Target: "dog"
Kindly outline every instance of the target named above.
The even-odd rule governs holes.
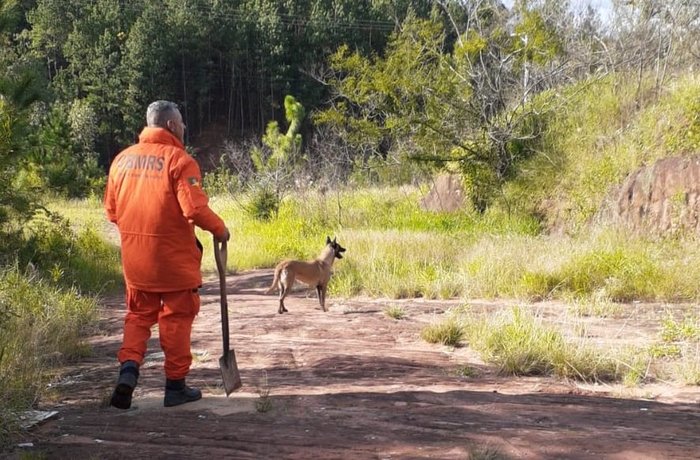
[[[284,299],[290,292],[296,280],[316,288],[320,305],[324,312],[328,311],[325,305],[325,301],[328,283],[331,276],[331,268],[335,260],[343,258],[342,253],[346,251],[335,239],[331,240],[327,235],[326,245],[319,256],[312,261],[284,260],[275,267],[273,282],[266,294],[272,293],[275,288],[279,288],[279,303],[278,314],[288,312],[284,305]]]

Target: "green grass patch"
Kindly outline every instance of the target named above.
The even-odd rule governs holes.
[[[593,295],[581,297],[574,297],[571,307],[571,309],[575,315],[586,317],[613,318],[618,317],[623,313],[623,309],[620,303],[613,301],[604,295],[594,294]]]
[[[479,447],[469,451],[468,460],[510,460],[511,457],[502,452],[499,448],[493,447]]]
[[[458,318],[454,316],[449,316],[438,321],[436,321],[426,326],[421,330],[420,335],[422,339],[429,343],[440,344],[455,347],[460,345],[464,336],[464,330],[463,326]]]
[[[481,373],[478,368],[472,367],[474,366],[465,365],[459,367],[456,371],[456,375],[467,378],[473,378],[480,377]]]
[[[607,381],[616,381],[622,379],[626,372],[624,362],[610,356],[600,350],[578,343],[568,342],[558,330],[543,323],[540,319],[521,308],[515,308],[510,311],[489,317],[479,318],[470,315],[457,324],[465,325],[462,332],[472,347],[479,351],[483,360],[496,366],[499,373],[505,375],[550,375],[588,382]]]
[[[605,305],[596,299],[607,299],[611,302],[637,300],[686,301],[700,298],[700,288],[692,274],[700,271],[700,248],[692,236],[652,239],[617,231],[601,231],[587,235],[567,236],[534,235],[513,220],[506,224],[487,214],[479,218],[469,214],[452,216],[460,225],[434,225],[445,217],[418,209],[419,189],[410,190],[405,187],[324,194],[310,192],[283,200],[278,217],[267,220],[255,219],[245,212],[246,196],[213,197],[211,206],[221,214],[233,233],[229,248],[229,269],[234,271],[273,266],[284,258],[308,260],[317,257],[324,247],[326,235],[335,236],[348,250],[343,260],[335,261],[330,295],[350,296],[359,295],[395,298],[423,297],[432,299],[513,297],[528,300],[581,298],[580,315],[614,314],[611,304]],[[79,218],[82,207],[70,202],[71,226],[82,232],[79,237],[64,237],[65,230],[39,231],[33,255],[38,254],[43,269],[57,279],[83,279],[80,284],[92,286],[91,290],[117,283],[120,276],[116,248],[103,240],[104,227],[95,226],[92,211]],[[203,266],[205,272],[215,272],[210,234],[198,230],[198,235],[205,247]],[[42,254],[67,254],[71,257],[42,258]],[[375,221],[369,222],[375,208],[380,210]],[[411,208],[411,219],[401,215]]]
[[[434,225],[444,217],[419,209],[420,188],[398,188],[349,191],[325,194],[309,192],[285,199],[276,218],[261,221],[245,213],[246,196],[213,197],[211,206],[222,215],[232,233],[229,249],[229,269],[233,271],[271,267],[286,258],[309,260],[318,256],[325,245],[325,235],[337,238],[349,251],[333,265],[334,274],[329,287],[332,296],[364,295],[396,299],[418,297],[433,299],[510,297],[533,301],[548,299],[579,299],[579,314],[599,316],[614,315],[614,302],[635,300],[678,302],[700,299],[700,288],[693,273],[700,272],[700,246],[692,235],[653,239],[610,230],[575,236],[533,235],[524,223],[496,219],[492,214],[476,217],[468,213],[451,217],[460,225]],[[44,238],[36,242],[37,254],[67,254],[71,257],[48,257],[41,265],[53,278],[70,280],[83,278],[82,285],[97,287],[117,283],[120,276],[116,247],[100,241],[105,227],[78,224],[80,213],[74,210],[70,225],[84,232],[81,237],[55,238],[52,232],[39,232]],[[197,233],[205,248],[203,271],[215,272],[211,235],[198,229]],[[94,213],[86,211],[85,220],[89,222]],[[376,207],[377,218],[369,224]],[[410,208],[411,217],[402,216]],[[81,209],[75,203],[68,208]]]
[[[0,379],[3,383],[0,387],[0,417],[4,418],[0,424],[5,427],[12,426],[11,413],[35,406],[44,395],[52,367],[90,354],[90,347],[85,344],[83,337],[95,325],[97,303],[95,298],[81,295],[77,290],[59,288],[43,279],[26,275],[16,268],[0,269]]]
[[[667,343],[672,342],[693,341],[695,342],[700,341],[700,319],[693,315],[688,315],[680,320],[675,319],[672,315],[668,315],[662,321],[661,339]]]
[[[384,308],[384,313],[390,318],[397,320],[401,320],[406,318],[406,312],[403,306],[397,305],[391,305]]]
[[[649,356],[656,359],[670,358],[671,359],[680,358],[682,355],[681,347],[676,344],[660,343],[649,345],[648,352]]]
[[[683,353],[683,358],[676,362],[676,365],[674,370],[678,380],[688,385],[700,385],[700,346],[696,344],[692,347],[688,347]]]
[[[21,248],[16,249],[16,261],[23,266],[29,263],[44,277],[61,286],[68,288],[76,287],[84,292],[99,294],[118,291],[123,286],[117,230],[97,211],[101,209],[101,204],[93,199],[80,201],[76,200],[51,202],[48,207],[56,210],[47,214],[41,213],[24,225],[22,232],[24,237]]]
[[[544,327],[520,309],[515,308],[512,312],[512,318],[501,322],[493,329],[494,324],[483,323],[473,326],[472,331],[469,335],[473,340],[478,336],[483,337],[474,343],[475,347],[481,351],[485,361],[498,365],[499,373],[506,375],[547,375],[553,373],[555,366],[555,357],[561,354],[565,344],[561,334],[552,329]]]

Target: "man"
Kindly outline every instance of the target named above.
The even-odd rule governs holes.
[[[117,356],[120,363],[119,377],[110,404],[121,409],[129,409],[153,325],[158,322],[160,343],[165,355],[164,367],[166,378],[164,406],[174,406],[201,399],[201,391],[184,384],[192,361],[190,342],[192,323],[200,308],[198,289],[201,285],[201,270],[202,247],[195,237],[194,225],[214,234],[217,241],[228,241],[230,234],[222,219],[209,208],[207,196],[201,186],[201,174],[198,164],[184,149],[185,125],[177,105],[168,101],[156,101],[149,105],[146,116],[147,125],[140,134],[138,143],[121,152],[114,160],[110,168],[104,203],[108,219],[117,225],[120,233],[123,271],[126,284],[126,299],[127,311],[124,324],[123,342]]]

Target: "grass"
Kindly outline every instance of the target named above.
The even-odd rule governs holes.
[[[73,223],[58,214],[50,212],[40,214],[28,222],[24,222],[19,234],[23,239],[0,243],[5,253],[5,265],[0,266],[0,382],[0,444],[12,428],[14,414],[38,405],[48,396],[47,385],[58,366],[91,355],[91,348],[84,340],[85,335],[94,329],[97,317],[98,295],[115,291],[121,284],[118,248],[103,238],[95,209],[98,205],[95,199],[63,205],[67,213],[77,217]]]
[[[530,301],[577,298],[580,315],[615,316],[615,303],[636,300],[675,302],[700,300],[700,287],[692,274],[700,271],[700,248],[693,234],[682,234],[667,238],[652,238],[613,229],[602,229],[579,235],[538,235],[525,220],[490,213],[478,218],[468,212],[449,217],[422,211],[419,207],[420,187],[346,191],[335,195],[310,192],[283,200],[279,216],[270,220],[257,220],[244,213],[246,197],[214,197],[210,204],[222,216],[232,232],[228,258],[230,272],[273,266],[283,258],[314,259],[324,247],[326,235],[337,238],[349,251],[335,265],[328,295],[348,297],[358,295],[396,299],[418,297],[433,299],[464,298],[516,298]],[[58,279],[80,276],[105,273],[90,264],[90,258],[83,257],[83,268],[67,266],[61,259],[47,264]],[[87,244],[99,249],[99,231],[91,223],[95,213],[87,211],[84,226],[78,212],[73,212],[71,225],[82,227]],[[93,280],[92,285],[118,284],[118,255],[109,246],[98,252],[100,262],[112,268],[109,280]],[[198,230],[198,235],[205,247],[203,271],[215,272],[211,235]],[[369,225],[370,213],[376,210],[376,220]],[[64,207],[75,210],[79,205],[71,204]],[[334,206],[342,210],[339,218]]]
[[[683,353],[683,359],[676,362],[673,370],[677,379],[685,384],[698,386],[700,383],[700,345],[696,343],[696,344],[687,346],[685,351]]]
[[[94,297],[81,295],[77,290],[57,287],[42,279],[26,275],[15,267],[0,271],[0,381],[4,382],[0,388],[0,437],[12,424],[12,414],[37,405],[44,395],[51,376],[50,369],[62,363],[78,359],[91,353],[82,338],[95,326],[97,301]]]
[[[632,365],[616,356],[611,356],[603,350],[590,347],[583,343],[566,340],[561,332],[543,323],[541,319],[521,308],[516,307],[510,311],[485,317],[477,317],[468,310],[460,312],[450,312],[440,321],[436,321],[424,327],[421,332],[421,337],[427,342],[455,345],[466,339],[473,348],[479,351],[483,360],[495,366],[498,372],[503,375],[525,376],[530,375],[550,375],[588,382],[611,381],[621,381],[639,370],[638,366]]]
[[[259,396],[255,403],[255,407],[257,412],[264,413],[269,412],[273,407],[272,400],[270,396],[270,392],[271,390],[268,382],[267,373],[263,370],[263,375],[261,383],[258,385],[257,390]]]
[[[575,315],[585,317],[614,318],[620,316],[623,312],[621,304],[617,302],[614,302],[604,295],[593,295],[582,298],[574,298],[571,309]]]
[[[666,342],[692,341],[696,342],[700,341],[700,319],[693,315],[687,315],[680,320],[675,319],[671,314],[667,314],[666,318],[662,319],[662,324],[661,339]]]
[[[505,454],[499,449],[494,447],[481,447],[469,451],[468,460],[508,460],[511,458]]]
[[[689,315],[679,321],[664,319],[660,325],[660,334],[675,341],[654,343],[652,338],[645,344],[629,345],[624,347],[593,343],[597,338],[589,339],[586,333],[578,331],[579,323],[568,324],[564,313],[564,328],[560,316],[547,320],[540,314],[525,307],[516,307],[511,310],[477,314],[470,308],[450,310],[440,318],[425,326],[421,331],[421,338],[430,343],[456,345],[466,342],[479,353],[482,359],[502,375],[517,376],[551,376],[585,382],[612,382],[631,387],[656,380],[673,381],[689,385],[700,385],[700,344],[700,340],[695,334],[696,322],[688,321]],[[474,377],[471,366],[466,365],[456,371],[460,375]],[[669,337],[668,330],[675,332]]]
[[[384,313],[390,318],[397,320],[401,320],[406,318],[406,311],[402,306],[398,305],[391,305],[384,308]]]
[[[660,333],[661,343],[654,344],[649,351],[651,355],[669,361],[670,372],[674,379],[689,385],[700,385],[700,320],[696,314],[685,312],[682,317],[678,318],[669,311],[661,321],[661,328]]]
[[[482,374],[481,373],[477,368],[467,365],[463,365],[465,366],[461,366],[456,370],[456,374],[459,376],[469,378],[475,378]]]
[[[434,322],[422,329],[420,335],[422,339],[429,343],[440,344],[448,346],[455,347],[460,345],[464,336],[464,329],[459,319],[455,316],[450,316],[442,320]]]

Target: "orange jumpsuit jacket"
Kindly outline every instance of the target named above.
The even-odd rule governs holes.
[[[222,237],[226,227],[222,219],[209,208],[207,196],[201,187],[201,173],[198,164],[185,150],[181,142],[167,130],[162,128],[146,127],[139,136],[139,143],[126,149],[116,156],[110,168],[104,203],[108,219],[117,225],[120,233],[123,271],[127,287],[152,292],[168,292],[196,288],[202,284],[200,268],[202,253],[196,240],[194,225]]]

